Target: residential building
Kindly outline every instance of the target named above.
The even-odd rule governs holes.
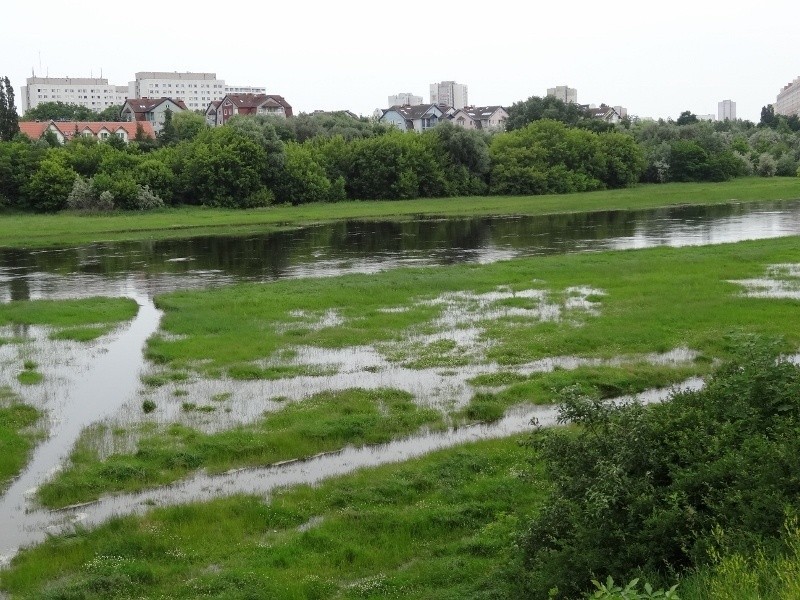
[[[168,108],[173,113],[181,112],[188,109],[185,103],[181,100],[177,100],[165,97],[157,99],[141,98],[129,99],[125,102],[121,111],[121,118],[123,121],[138,122],[146,122],[151,124],[156,134],[160,132],[163,127],[165,114]]]
[[[557,87],[547,89],[547,96],[551,96],[561,100],[566,103],[573,103],[577,104],[577,89],[569,87],[565,85],[563,86],[555,86]]]
[[[457,126],[469,130],[474,130],[479,128],[479,124],[475,121],[467,109],[457,109],[449,118],[452,123]]]
[[[129,82],[128,89],[128,97],[135,99],[173,98],[177,100],[182,100],[190,110],[204,110],[212,100],[220,100],[225,94],[225,80],[218,79],[215,73],[171,72],[136,72],[134,81]]]
[[[495,106],[473,107],[467,107],[465,110],[472,120],[476,129],[480,129],[486,131],[500,131],[505,129],[505,123],[508,118],[508,113],[502,106],[496,105]]]
[[[388,97],[388,106],[402,106],[406,105],[411,106],[417,106],[423,104],[423,98],[420,96],[413,95],[413,93],[407,92],[405,93],[401,93]]]
[[[724,100],[718,103],[718,114],[717,116],[719,121],[730,120],[736,120],[736,102],[729,100]]]
[[[282,96],[262,94],[227,94],[218,102],[210,102],[206,108],[206,121],[213,126],[223,126],[233,115],[255,115],[259,114],[272,115],[288,118],[293,116],[292,107]]]
[[[109,85],[108,80],[104,78],[37,77],[33,76],[26,79],[26,85],[21,87],[20,98],[20,109],[22,114],[44,102],[59,102],[82,106],[99,112],[110,106],[123,104],[128,96],[128,87]]]
[[[126,143],[135,138],[139,132],[146,137],[155,138],[155,133],[150,122],[93,122],[51,121],[37,122],[19,122],[20,132],[33,140],[37,140],[44,136],[48,131],[53,133],[62,144],[76,136],[92,137],[101,140],[106,140],[113,136],[120,138]]]
[[[247,93],[252,94],[266,94],[266,87],[248,86],[231,86],[225,85],[224,90],[225,94],[243,94]]]
[[[453,81],[442,81],[442,82],[430,84],[430,104],[438,104],[459,109],[463,108],[469,105],[468,98],[468,86],[464,84],[459,84]]]
[[[443,120],[457,112],[454,108],[437,104],[426,104],[428,105],[408,106],[394,106],[385,110],[379,120],[392,125],[403,131],[415,131],[420,133],[436,126]]]
[[[784,116],[800,115],[800,76],[781,89],[774,105],[774,110],[775,114],[786,115]]]
[[[586,109],[591,118],[600,119],[613,124],[619,123],[627,114],[627,110],[622,107],[614,107],[603,104],[598,107],[591,106]]]

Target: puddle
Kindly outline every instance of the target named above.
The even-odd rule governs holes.
[[[740,280],[730,280],[730,282],[740,285],[746,288],[744,295],[751,298],[788,299],[800,300],[800,264],[788,264],[769,265],[763,278],[759,278]]]
[[[422,434],[380,445],[355,448],[350,447],[304,460],[287,461],[270,467],[241,469],[217,475],[199,474],[187,480],[168,486],[135,494],[128,494],[106,497],[96,502],[57,511],[36,510],[22,514],[3,529],[3,543],[0,549],[0,564],[7,563],[21,546],[41,542],[47,535],[67,531],[77,523],[83,526],[95,526],[117,515],[141,514],[155,506],[165,506],[211,500],[216,498],[238,494],[260,495],[266,497],[277,488],[301,484],[316,484],[325,479],[350,473],[360,469],[405,461],[442,449],[474,441],[504,437],[532,430],[534,418],[540,426],[551,426],[556,423],[557,409],[552,407],[518,408],[511,411],[501,420],[495,423],[452,428],[443,432]],[[703,381],[695,378],[671,389],[652,390],[635,396],[616,399],[615,403],[634,400],[644,403],[660,402],[666,399],[675,391],[701,389]]]

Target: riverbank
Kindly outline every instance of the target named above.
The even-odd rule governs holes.
[[[323,222],[350,219],[390,219],[445,216],[536,215],[617,210],[631,210],[681,205],[705,205],[800,198],[800,178],[742,178],[720,183],[676,183],[657,185],[641,185],[625,189],[571,194],[516,197],[508,196],[444,198],[395,201],[368,201],[272,207],[248,210],[236,210],[190,207],[144,212],[86,215],[67,213],[37,215],[0,213],[0,247],[45,247],[104,241],[181,238],[204,235],[244,234],[250,232],[265,232]]]

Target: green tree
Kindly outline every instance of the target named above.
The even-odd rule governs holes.
[[[157,137],[160,145],[163,146],[168,146],[177,143],[179,139],[177,131],[173,122],[173,112],[168,106],[164,112],[164,119],[162,127]]]
[[[8,141],[14,138],[19,132],[19,119],[16,108],[14,91],[7,76],[0,79],[0,141]]]
[[[43,102],[34,107],[27,110],[24,116],[24,121],[99,121],[108,119],[101,119],[99,114],[93,110],[85,106],[58,101],[56,102]],[[107,120],[117,120],[117,117]]]
[[[182,111],[172,116],[172,123],[174,127],[177,140],[182,141],[194,139],[196,136],[209,127],[204,116],[191,111]]]
[[[38,169],[26,183],[25,189],[29,207],[41,212],[49,212],[61,210],[66,207],[67,199],[72,189],[77,173],[68,166],[60,155],[59,149],[52,149],[44,160],[38,165]]]
[[[532,96],[526,100],[514,103],[508,110],[509,116],[505,125],[507,131],[521,129],[533,122],[545,119],[557,121],[574,126],[585,120],[592,120],[584,109],[573,103],[566,103],[561,100],[551,96],[542,97]]]
[[[97,114],[97,121],[104,121],[115,122],[120,121],[121,115],[122,105],[112,105],[107,107],[98,113]]]
[[[688,110],[681,113],[676,122],[676,124],[680,126],[687,125],[700,122],[695,114]]]

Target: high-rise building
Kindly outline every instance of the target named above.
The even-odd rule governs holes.
[[[782,88],[777,97],[774,107],[775,114],[786,115],[784,116],[800,115],[800,76],[793,81]]]
[[[572,103],[577,104],[577,89],[569,87],[565,85],[563,86],[555,86],[557,87],[547,89],[547,96],[551,96],[561,100],[566,103]]]
[[[423,100],[422,96],[417,96],[410,92],[400,93],[388,97],[388,107],[397,106],[417,106],[422,104]]]
[[[736,120],[736,102],[729,100],[724,100],[718,103],[718,121],[731,120]]]
[[[26,79],[26,85],[21,88],[20,108],[22,113],[39,105],[46,102],[58,102],[82,106],[99,112],[112,105],[122,105],[128,97],[128,87],[122,86],[109,85],[108,80],[104,78],[38,77],[34,76]]]
[[[128,89],[129,98],[148,98],[152,99],[166,97],[178,100],[183,100],[189,110],[204,110],[212,100],[219,100],[225,96],[225,80],[218,79],[215,73],[169,72],[136,72],[134,81],[129,82]]]
[[[442,81],[442,82],[430,84],[430,103],[433,104],[450,106],[456,109],[461,109],[469,105],[468,98],[468,86],[464,84],[459,84],[453,81]]]

